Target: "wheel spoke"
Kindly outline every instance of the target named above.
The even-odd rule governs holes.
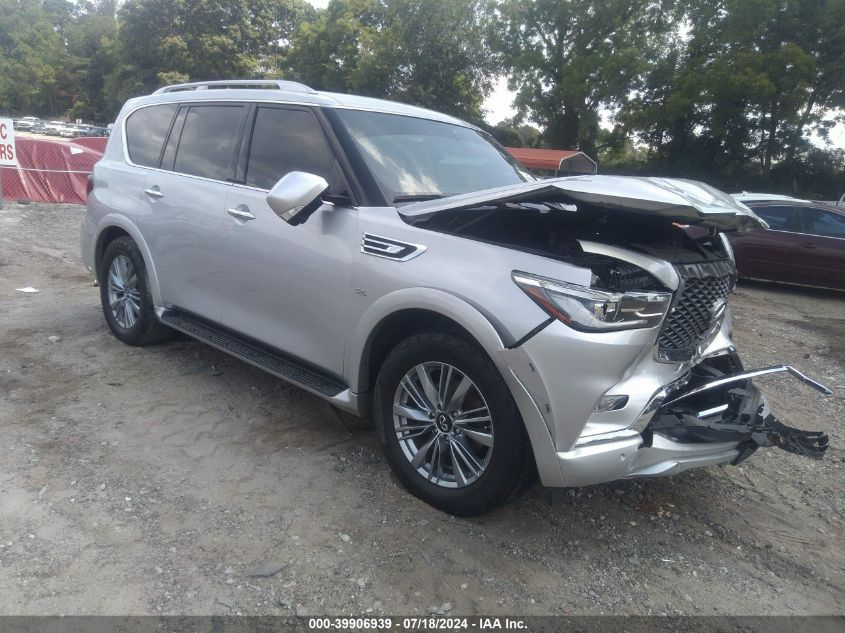
[[[483,468],[476,460],[473,456],[471,450],[466,447],[460,440],[451,437],[450,440],[457,451],[460,458],[469,468],[475,478],[480,474]]]
[[[445,405],[452,376],[453,371],[453,367],[445,364],[441,364],[441,369],[438,383],[437,406],[442,409]]]
[[[123,288],[123,282],[119,275],[115,264],[113,264],[109,273],[109,287],[114,289],[119,290]]]
[[[115,259],[117,266],[117,272],[122,284],[125,286],[126,280],[126,258],[123,256],[119,256]]]
[[[462,429],[463,435],[472,440],[487,447],[493,447],[493,438],[492,434],[477,431],[469,429]]]
[[[464,425],[469,424],[486,423],[491,421],[490,416],[479,417],[462,419],[455,420],[454,424],[462,428]]]
[[[429,481],[433,481],[436,474],[438,482],[441,478],[439,473],[440,469],[441,442],[439,440],[435,440],[433,447],[432,456],[430,464],[429,476],[428,477]]]
[[[430,426],[433,423],[427,411],[409,407],[398,404],[394,404],[393,409],[394,416],[395,415],[419,422],[424,422],[426,426]]]
[[[420,429],[420,430],[409,432],[403,436],[402,432],[408,431],[407,427],[398,427],[395,429],[397,433],[397,438],[401,441],[405,441],[418,438],[428,434],[433,431],[433,425],[429,426]]]
[[[425,398],[419,391],[408,376],[405,376],[402,380],[401,385],[418,407],[428,412],[434,411],[431,407]]]
[[[456,388],[446,408],[449,411],[453,411],[460,410],[460,406],[473,383],[467,376],[463,376],[461,381]]]
[[[136,322],[137,314],[133,305],[127,298],[124,304],[126,313],[127,327],[131,328],[134,324]]]
[[[427,400],[430,409],[436,408],[437,398],[437,389],[424,365],[416,365],[416,374]]]
[[[426,442],[423,446],[419,448],[411,463],[415,469],[419,469],[422,465],[437,439],[438,435],[435,434],[431,439]]]
[[[460,461],[457,456],[454,442],[450,439],[449,443],[452,468],[456,481],[459,486],[466,486],[468,482],[466,477],[460,464]]]
[[[462,421],[467,418],[478,414],[482,414],[488,415],[488,408],[485,406],[474,409],[466,411],[459,411],[457,417],[456,415],[454,419],[457,421]]]

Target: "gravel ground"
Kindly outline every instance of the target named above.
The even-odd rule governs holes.
[[[845,614],[845,475],[843,468],[845,369],[845,294],[742,283],[733,297],[737,340],[748,367],[788,361],[834,388],[835,395],[822,399],[795,380],[772,377],[762,382],[775,411],[789,424],[829,432],[832,445],[824,461],[812,461],[771,449],[736,467],[698,469],[670,479],[627,481],[553,493],[536,486],[508,507],[480,519],[454,519],[421,503],[398,487],[381,456],[372,430],[339,417],[327,404],[245,364],[185,338],[143,350],[124,346],[109,334],[100,312],[98,293],[78,257],[78,225],[85,209],[71,205],[10,205],[0,213],[0,614],[331,614],[354,613],[421,614],[437,611],[451,614]],[[27,285],[41,290],[33,295],[15,291]]]

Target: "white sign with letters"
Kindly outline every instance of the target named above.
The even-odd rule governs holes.
[[[14,135],[13,119],[0,118],[0,166],[13,166],[17,165],[17,158]]]

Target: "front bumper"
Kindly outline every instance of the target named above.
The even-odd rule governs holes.
[[[773,416],[763,395],[750,379],[767,374],[784,372],[824,394],[831,394],[827,388],[788,366],[780,366],[750,371],[723,371],[738,366],[738,358],[729,356],[702,362],[697,373],[686,386],[669,395],[641,431],[634,429],[579,438],[572,450],[557,453],[562,474],[567,486],[581,486],[624,478],[669,476],[694,467],[741,462],[763,446],[776,446],[787,451],[814,458],[821,458],[828,446],[828,438],[824,433],[803,431],[786,426]]]
[[[501,350],[500,360],[530,436],[541,481],[545,486],[582,486],[624,478],[672,475],[694,467],[740,461],[762,445],[775,445],[764,422],[770,413],[763,397],[747,378],[735,377],[743,371],[731,340],[730,315],[701,358],[693,363],[677,364],[656,362],[653,353],[656,331],[645,329],[593,335],[577,332],[556,320],[519,347]],[[736,408],[744,402],[746,408],[757,407],[739,429],[723,427],[736,415]],[[602,399],[617,395],[627,396],[623,406],[605,412],[596,408]],[[689,394],[709,381],[731,379],[701,392]],[[812,386],[821,387],[798,373],[789,373]],[[821,441],[821,435],[807,438],[811,447]],[[782,367],[763,370],[767,373],[790,370]],[[688,417],[665,417],[680,412]],[[742,398],[732,392],[745,389]],[[721,430],[706,427],[722,423]]]

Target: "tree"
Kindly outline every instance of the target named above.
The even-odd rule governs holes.
[[[497,66],[485,41],[491,13],[487,0],[333,0],[314,22],[304,24],[294,40],[290,63],[294,75],[315,88],[389,98],[435,109],[474,121],[481,121],[483,97],[490,91]]]
[[[689,32],[686,40],[679,38],[620,118],[629,129],[637,133],[650,149],[655,162],[672,175],[710,174],[714,181],[732,189],[751,179],[765,187],[770,181],[777,162],[804,162],[813,151],[808,136],[813,130],[824,136],[830,125],[824,118],[832,109],[843,105],[845,85],[845,3],[839,0],[696,0],[685,7]]]
[[[517,91],[516,108],[544,128],[544,141],[554,147],[579,149],[595,156],[600,109],[615,109],[625,104],[629,94],[639,86],[662,47],[676,18],[673,2],[656,0],[503,0],[497,7],[498,24],[491,37],[492,46],[501,56],[510,75],[509,86]]]
[[[60,35],[53,27],[50,17],[38,0],[0,0],[0,110],[18,113],[39,112],[56,113],[55,90],[57,82],[57,70],[62,68],[63,43]]]
[[[119,11],[121,54],[125,66],[116,70],[112,80],[113,86],[132,91],[140,87],[145,91],[157,87],[160,73],[176,73],[194,80],[206,80],[255,77],[277,72],[280,65],[278,57],[286,53],[292,34],[301,22],[314,15],[314,9],[303,0],[132,0],[122,5]]]
[[[65,28],[66,52],[66,65],[75,78],[75,97],[71,110],[71,117],[100,122],[104,122],[110,119],[113,113],[110,103],[106,96],[105,86],[107,77],[114,71],[120,51],[117,40],[118,27],[115,14],[115,0],[101,0],[97,2],[79,3],[78,14]]]
[[[535,127],[520,121],[518,117],[505,119],[492,127],[488,128],[488,130],[496,140],[504,146],[509,147],[536,147],[540,146],[541,140],[541,131]]]

